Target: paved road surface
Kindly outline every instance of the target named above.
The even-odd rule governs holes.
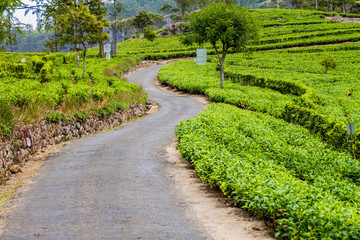
[[[160,104],[160,111],[112,132],[102,133],[85,138],[65,146],[59,155],[52,157],[40,171],[36,179],[36,183],[32,184],[29,190],[22,193],[16,201],[16,206],[8,218],[8,226],[0,238],[9,240],[18,239],[57,239],[61,240],[72,239],[146,239],[211,239],[204,229],[196,220],[184,201],[176,193],[173,182],[166,175],[165,169],[166,165],[164,153],[164,146],[169,145],[174,137],[174,128],[181,120],[191,118],[203,110],[202,104],[191,98],[178,96],[160,90],[153,83],[160,66],[155,66],[132,74],[128,80],[142,85],[149,94],[149,99]]]

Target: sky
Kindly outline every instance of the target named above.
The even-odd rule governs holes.
[[[18,18],[20,22],[27,24],[31,24],[33,27],[34,29],[36,26],[36,15],[33,15],[31,11],[25,16],[24,17],[25,11],[26,10],[16,10],[15,15]],[[22,0],[23,3],[27,5],[34,5],[34,3],[32,3],[28,0]]]

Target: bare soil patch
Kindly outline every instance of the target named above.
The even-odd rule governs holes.
[[[348,17],[336,16],[329,16],[324,18],[326,19],[324,20],[330,20],[342,22],[351,23],[360,23],[360,18],[352,18]]]

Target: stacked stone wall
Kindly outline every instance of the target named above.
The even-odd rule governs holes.
[[[147,109],[146,105],[136,105],[138,106],[133,106],[126,110],[120,111],[106,117],[98,116],[90,116],[85,120],[77,119],[79,120],[61,121],[58,123],[47,123],[43,120],[36,124],[22,125],[16,126],[12,136],[0,138],[0,178],[9,178],[11,174],[10,168],[14,165],[23,166],[28,161],[29,156],[49,146],[58,144],[62,142],[80,138],[87,135],[109,129],[113,129],[125,123],[130,121],[136,117],[140,117],[144,115]]]

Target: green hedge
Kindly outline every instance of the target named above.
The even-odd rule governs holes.
[[[38,56],[33,56],[32,58],[31,56],[32,64],[33,68],[36,73],[40,73],[40,71],[43,67],[45,65],[46,61],[42,60],[43,59]]]
[[[337,152],[332,146],[325,144],[302,127],[294,125],[267,115],[244,110],[225,104],[212,104],[207,109],[193,120],[187,120],[177,126],[177,136],[179,140],[179,148],[183,156],[193,164],[201,179],[213,186],[218,186],[226,196],[231,197],[258,216],[273,222],[277,230],[277,235],[289,239],[357,239],[360,233],[359,197],[360,191],[360,164],[347,153]]]
[[[50,60],[51,61],[46,62],[43,66],[40,71],[40,82],[42,83],[51,81],[53,76],[52,77],[54,62]]]
[[[336,147],[343,149],[349,149],[350,145],[349,138],[346,134],[346,127],[345,123],[339,121],[328,115],[322,114],[317,111],[319,98],[313,88],[297,82],[261,77],[255,75],[236,73],[226,70],[226,75],[229,80],[225,81],[225,85],[224,89],[220,89],[219,84],[219,76],[215,69],[216,64],[208,63],[208,66],[198,66],[192,61],[180,61],[166,66],[161,69],[159,73],[159,80],[164,84],[169,85],[186,92],[206,95],[211,101],[228,103],[244,109],[266,113],[289,122],[305,127],[310,130],[312,134],[318,135],[326,142]],[[360,156],[360,144],[356,142],[355,147],[356,156]]]
[[[13,77],[17,78],[22,79],[26,78],[30,76],[29,69],[27,65],[23,63],[14,63],[0,62],[0,78],[9,77]]]
[[[238,82],[244,85],[248,85],[257,86],[264,88],[269,88],[280,92],[284,94],[292,94],[297,96],[301,96],[303,103],[309,107],[315,107],[315,103],[313,103],[318,101],[318,97],[313,89],[303,84],[291,81],[279,80],[270,78],[266,78],[258,76],[247,74],[235,73],[229,70],[225,70],[225,77]]]

